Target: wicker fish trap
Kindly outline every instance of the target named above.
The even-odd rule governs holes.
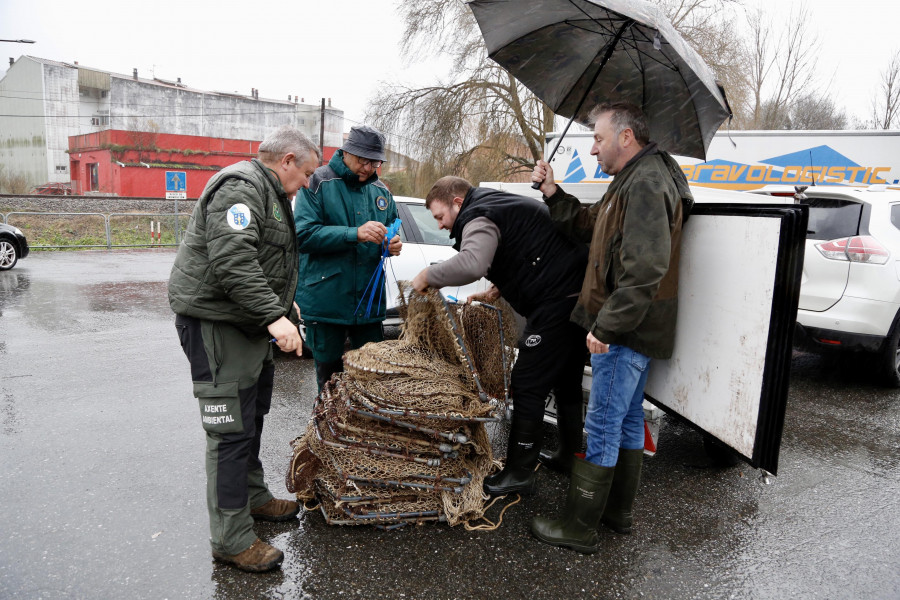
[[[498,421],[508,402],[508,386],[516,337],[516,324],[508,306],[450,304],[435,290],[423,295],[412,292],[407,283],[401,282],[401,302],[404,324],[400,339],[368,344],[344,355],[345,372],[336,374],[317,397],[311,419],[304,434],[292,442],[294,453],[286,476],[287,488],[302,500],[316,499],[327,522],[334,525],[368,524],[387,529],[429,521],[444,521],[454,525],[483,517],[482,481],[492,468],[491,444],[484,424]]]

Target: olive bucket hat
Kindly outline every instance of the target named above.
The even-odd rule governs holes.
[[[365,125],[352,127],[348,137],[341,149],[350,154],[363,158],[375,161],[385,161],[384,146],[385,139],[383,134],[372,127]]]

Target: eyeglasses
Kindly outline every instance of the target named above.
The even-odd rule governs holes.
[[[358,157],[356,158],[361,166],[367,166],[371,165],[375,170],[381,167],[384,161],[378,160],[371,160],[366,158]]]

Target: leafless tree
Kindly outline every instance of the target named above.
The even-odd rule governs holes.
[[[872,115],[871,122],[875,129],[889,129],[898,125],[898,114],[900,114],[900,51],[896,51],[892,57],[886,70],[882,72],[879,93],[872,101]]]
[[[457,0],[422,0],[403,4],[400,8],[406,23],[404,54],[406,58],[442,56],[450,58],[451,69],[444,80],[423,88],[393,86],[385,89],[369,104],[369,118],[386,132],[403,132],[394,142],[420,160],[419,178],[425,186],[433,178],[449,172],[465,175],[470,178],[504,179],[529,170],[534,161],[542,155],[543,135],[553,129],[553,114],[548,108],[505,71],[488,58],[476,23],[468,6]]]
[[[809,94],[811,89],[821,88],[816,79],[816,59],[819,53],[820,43],[817,34],[809,32],[805,25],[809,19],[809,8],[802,3],[797,10],[791,13],[786,21],[776,26],[775,15],[771,13],[766,14],[761,7],[747,12],[749,32],[746,42],[745,51],[749,61],[749,69],[746,76],[747,95],[744,104],[740,107],[738,127],[748,129],[780,129],[790,120],[791,107]],[[823,98],[828,95],[827,90],[820,93]]]
[[[695,49],[712,70],[725,89],[727,98],[732,110],[737,111],[747,104],[746,67],[747,59],[745,46],[738,42],[741,38],[735,18],[742,7],[742,0],[657,0],[674,26],[691,47]]]
[[[790,107],[783,129],[804,130],[835,130],[846,129],[848,125],[848,118],[845,111],[838,108],[829,96],[824,96],[814,92],[800,98]]]
[[[391,144],[420,161],[417,174],[403,174],[403,183],[415,193],[422,194],[437,177],[450,173],[462,175],[473,181],[502,180],[525,176],[542,155],[545,135],[554,129],[554,115],[550,109],[503,69],[488,58],[479,29],[469,8],[459,0],[418,0],[397,4],[406,26],[402,51],[407,61],[447,57],[452,67],[442,80],[423,88],[387,86],[369,103],[367,119],[387,133]],[[740,0],[658,0],[665,12],[724,80],[742,81],[736,68],[740,61],[734,44],[728,45],[734,34],[727,10]]]

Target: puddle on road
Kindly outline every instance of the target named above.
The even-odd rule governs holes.
[[[167,281],[157,281],[155,282],[132,282],[100,283],[81,286],[77,290],[86,298],[88,309],[95,312],[128,313],[139,311],[171,313],[167,297]]]

